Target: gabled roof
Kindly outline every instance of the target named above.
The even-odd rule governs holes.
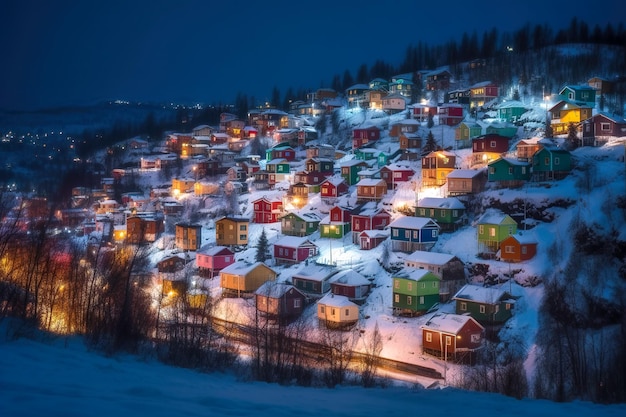
[[[480,174],[485,172],[484,168],[479,170],[467,169],[456,169],[452,171],[447,175],[447,178],[473,178],[479,175]]]
[[[390,233],[389,230],[364,230],[358,235],[361,236],[366,236],[370,238],[384,238],[388,237]]]
[[[514,302],[509,293],[499,288],[491,287],[484,287],[470,284],[466,284],[453,296],[453,300],[466,300],[489,304],[495,304],[506,299],[511,299],[511,302]]]
[[[269,298],[282,298],[285,294],[291,290],[298,292],[304,298],[304,294],[292,285],[284,282],[266,281],[255,291],[255,294],[265,296]]]
[[[454,197],[441,198],[439,197],[424,197],[417,202],[417,207],[433,208],[457,209],[461,210],[466,209],[464,205],[458,198]]]
[[[317,213],[312,211],[296,210],[290,210],[282,216],[281,217],[281,218],[287,216],[291,214],[291,215],[295,216],[304,221],[311,222],[319,222],[321,219]]]
[[[434,226],[439,227],[437,223],[433,220],[429,218],[409,216],[402,216],[395,220],[390,223],[389,227],[395,227],[415,229],[420,229],[429,226]]]
[[[234,254],[233,250],[232,252],[228,247],[218,245],[218,246],[209,247],[207,246],[200,248],[197,252],[197,254],[201,254],[209,256],[213,256],[225,254]]]
[[[508,236],[505,240],[509,239],[513,239],[517,241],[518,243],[523,244],[535,244],[539,242],[537,240],[532,234],[528,233],[523,233],[520,231],[517,232],[519,233]]]
[[[426,269],[410,268],[405,268],[397,273],[393,275],[393,278],[399,278],[406,279],[414,281],[419,281],[429,276],[438,280],[441,280],[441,278],[435,274]]]
[[[331,283],[335,283],[348,286],[355,286],[370,285],[371,283],[369,280],[359,273],[351,269],[336,273],[331,279]]]
[[[386,188],[386,184],[384,180],[379,178],[364,178],[357,182],[356,187],[363,186],[371,186],[384,185]]]
[[[274,245],[293,248],[296,248],[306,244],[311,244],[309,245],[317,246],[306,237],[290,236],[281,236],[274,244]]]
[[[413,262],[426,264],[437,265],[444,265],[456,257],[455,255],[435,252],[423,251],[416,251],[406,257],[405,258],[405,262]]]
[[[328,293],[318,301],[318,304],[329,306],[338,307],[348,307],[352,306],[358,308],[358,305],[349,300],[347,296],[337,295],[330,293]]]
[[[503,213],[495,209],[488,209],[477,221],[478,224],[494,224],[498,225],[503,223],[507,219],[513,219],[508,215]]]
[[[239,275],[246,275],[258,267],[264,267],[270,270],[275,273],[277,273],[273,269],[266,265],[262,262],[258,262],[250,264],[243,262],[236,262],[222,269],[221,272],[230,274]]]
[[[292,278],[305,279],[313,281],[323,281],[327,280],[338,271],[333,267],[328,266],[324,265],[311,264],[305,266],[300,270],[292,275]]]
[[[473,321],[478,326],[484,329],[485,328],[469,315],[461,315],[445,313],[436,313],[420,328],[434,330],[442,333],[446,333],[455,335],[458,334],[469,321]]]

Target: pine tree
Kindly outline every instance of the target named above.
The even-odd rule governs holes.
[[[438,147],[432,131],[429,131],[427,138],[426,144],[423,148],[424,152],[431,152],[437,150]]]
[[[576,125],[574,123],[570,123],[568,126],[568,134],[566,140],[566,146],[568,150],[573,150],[577,148],[579,144],[579,141],[577,129]]]
[[[264,227],[263,229],[256,246],[257,252],[256,251],[255,261],[258,262],[263,262],[266,260],[268,248],[268,241],[266,233]]]

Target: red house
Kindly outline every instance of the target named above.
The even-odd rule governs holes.
[[[413,168],[403,165],[399,165],[394,163],[385,166],[380,169],[380,174],[381,178],[385,181],[387,185],[387,189],[391,190],[395,190],[398,184],[409,181],[413,176],[415,172]]]
[[[452,360],[456,362],[472,362],[475,358],[476,353],[481,349],[485,332],[485,328],[469,315],[463,315],[440,313],[435,313],[422,327],[422,348],[424,352],[446,360]]]
[[[353,137],[352,144],[353,149],[356,149],[368,144],[369,143],[374,142],[380,139],[380,129],[374,125],[369,127],[361,128],[357,128],[353,129]]]
[[[383,229],[391,223],[391,215],[386,210],[379,208],[377,202],[367,202],[353,210],[351,217],[351,229],[353,237],[353,243],[358,244],[361,232],[368,230],[378,230]]]
[[[511,235],[504,239],[500,244],[500,259],[509,262],[519,262],[528,260],[534,257],[537,251],[537,240],[533,237],[527,234],[517,234],[515,235]]]
[[[335,295],[345,296],[351,301],[357,303],[362,303],[366,298],[370,291],[371,286],[371,282],[361,274],[351,269],[347,269],[336,274],[330,279],[331,292]]]
[[[255,291],[256,307],[259,312],[269,317],[280,320],[285,320],[299,316],[302,312],[306,304],[306,298],[304,294],[293,285],[281,282],[267,281]]]
[[[296,154],[295,150],[291,147],[282,147],[278,146],[268,151],[270,152],[270,156],[269,160],[278,159],[285,159],[288,161],[294,161]]]
[[[279,198],[271,198],[263,197],[254,201],[253,202],[253,222],[258,223],[273,223],[279,221],[279,218],[283,210],[283,201]]]
[[[451,103],[447,103],[442,105],[438,107],[439,124],[444,124],[450,126],[454,126],[460,123],[464,118],[464,112],[463,105],[459,104]]]
[[[274,259],[277,264],[291,263],[294,264],[302,262],[309,258],[318,255],[318,247],[306,237],[288,236],[283,236],[274,243]]]
[[[349,188],[345,181],[342,177],[330,177],[325,180],[321,183],[320,190],[320,197],[327,199],[333,199],[345,194],[348,192]]]
[[[488,134],[477,137],[472,140],[472,164],[486,164],[496,160],[505,154],[509,149],[509,138],[507,137],[492,133],[493,134]]]
[[[389,237],[389,230],[363,230],[359,235],[359,239],[358,243],[361,250],[370,250],[376,247]]]
[[[412,118],[421,122],[427,122],[430,116],[434,117],[437,112],[437,107],[424,104],[414,104],[410,106]]]
[[[233,251],[226,247],[217,245],[219,246],[207,247],[202,248],[196,252],[196,267],[198,268],[200,276],[213,278],[218,275],[220,270],[235,262],[235,256]]]

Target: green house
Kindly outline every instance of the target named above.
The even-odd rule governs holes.
[[[351,231],[351,223],[350,219],[351,215],[351,209],[336,205],[330,209],[329,215],[319,222],[319,227],[320,237],[325,238],[331,238],[338,239],[342,238]]]
[[[504,214],[495,209],[489,209],[476,221],[477,229],[477,238],[479,247],[479,251],[484,252],[496,253],[499,248],[500,242],[510,235],[517,233],[517,223],[513,218],[506,214]]]
[[[509,123],[517,124],[521,123],[520,119],[523,114],[527,112],[526,106],[519,101],[513,100],[511,101],[507,101],[501,104],[497,108],[498,114],[498,118],[504,120]]]
[[[415,212],[415,217],[425,217],[433,219],[440,226],[442,231],[456,230],[465,220],[466,207],[458,198],[454,197],[441,198],[437,197],[425,197],[418,201]]]
[[[358,174],[361,170],[370,168],[369,166],[365,161],[357,159],[353,159],[340,164],[340,168],[341,172],[341,176],[345,181],[349,185],[355,185],[360,179]]]
[[[471,147],[471,140],[482,135],[483,133],[483,127],[481,123],[475,122],[471,122],[467,121],[459,124],[455,130],[455,144],[458,149]]]
[[[455,303],[456,314],[463,315],[468,314],[482,325],[496,325],[506,322],[512,315],[512,310],[516,300],[507,292],[499,288],[493,287],[486,287],[468,284],[462,287],[452,298]]]
[[[555,147],[557,146],[544,145],[542,149],[539,150],[533,155],[532,162],[533,179],[539,181],[544,181],[557,179],[561,179],[568,175],[572,168],[571,155],[569,151]]]
[[[310,211],[305,211],[293,210],[280,217],[281,227],[281,233],[290,236],[297,236],[301,237],[310,235],[318,230],[320,219],[318,215]]]
[[[354,150],[354,154],[356,159],[366,161],[374,159],[376,159],[378,155],[379,151],[377,149],[373,148],[359,148]]]
[[[440,277],[425,269],[421,269],[405,268],[393,276],[392,280],[393,284],[393,305],[394,314],[409,315],[424,314],[439,301]]]
[[[532,174],[531,169],[531,163],[511,158],[500,158],[494,161],[493,161],[488,164],[488,181],[493,182],[497,182],[503,186],[510,187],[519,186],[530,179]]]

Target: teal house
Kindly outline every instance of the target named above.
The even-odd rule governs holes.
[[[310,235],[318,230],[321,219],[318,215],[311,211],[292,210],[288,212],[280,218],[281,226],[281,234],[289,236],[297,236],[301,237]]]
[[[341,176],[345,181],[349,185],[355,185],[360,179],[358,173],[362,170],[368,169],[369,165],[365,161],[357,159],[353,159],[348,161],[341,163],[340,168],[341,172]]]
[[[416,315],[425,313],[439,301],[440,277],[425,269],[406,268],[392,276],[393,288],[393,300],[392,305],[394,314],[403,315]]]
[[[513,187],[520,186],[525,182],[531,179],[531,163],[512,158],[500,158],[494,161],[493,161],[488,164],[488,182],[496,182],[505,187]]]
[[[558,95],[563,99],[568,101],[577,102],[582,102],[589,106],[589,107],[594,108],[596,103],[596,90],[592,87],[588,85],[566,85],[560,90]]]
[[[550,145],[545,145],[532,156],[532,171],[533,179],[537,181],[545,181],[565,178],[570,173],[572,166],[571,155],[569,151]]]
[[[521,116],[528,111],[524,104],[519,101],[513,100],[504,102],[497,107],[498,114],[498,118],[504,120],[509,123],[517,125],[521,125]]]

